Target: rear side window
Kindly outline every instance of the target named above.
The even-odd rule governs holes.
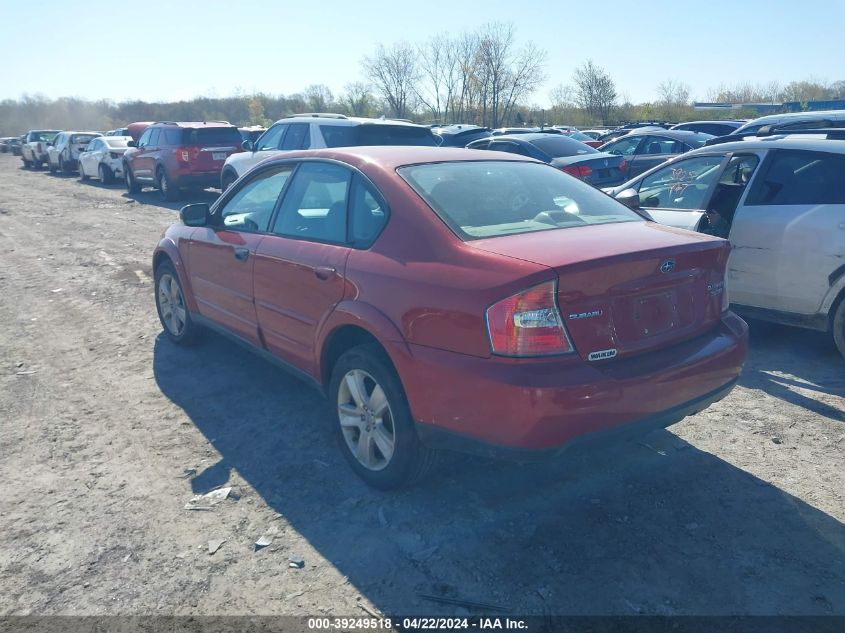
[[[466,241],[477,239],[606,223],[644,221],[641,216],[589,185],[545,164],[519,161],[462,161],[405,166],[399,169],[399,173],[458,237]]]
[[[682,153],[685,149],[684,145],[676,140],[663,137],[647,137],[639,149],[638,154],[671,154]]]
[[[71,137],[71,143],[88,143],[99,135],[92,134],[76,134]]]
[[[380,146],[384,145],[417,146],[437,146],[436,140],[432,132],[427,128],[404,125],[374,124],[348,125],[329,125],[325,124],[319,126],[327,147],[340,147],[373,145]]]
[[[242,142],[241,134],[236,127],[211,127],[207,128],[195,128],[197,129],[186,128],[182,130],[182,145],[205,145],[240,146]]]
[[[333,243],[345,243],[347,231],[347,204],[352,174],[348,169],[337,165],[317,162],[306,162],[300,166],[285,196],[279,213],[273,228],[273,233],[287,237]]]
[[[529,152],[523,147],[517,143],[505,141],[494,141],[489,144],[488,149],[492,151],[499,151],[511,153],[524,156],[530,156]]]
[[[159,142],[163,145],[174,146],[180,145],[181,137],[181,131],[178,129],[163,129]]]
[[[845,204],[845,155],[816,152],[779,150],[774,152],[772,158],[765,169],[755,181],[746,201],[745,205],[794,205],[817,204]]]
[[[350,234],[353,245],[360,248],[369,246],[375,239],[381,231],[387,219],[386,210],[375,193],[361,177],[356,175],[353,180],[349,211],[350,223]]]

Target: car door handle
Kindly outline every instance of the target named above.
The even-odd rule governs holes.
[[[239,261],[243,262],[247,260],[249,256],[249,249],[245,248],[234,248],[234,257]]]
[[[317,278],[324,281],[328,280],[333,277],[336,272],[336,268],[326,267],[318,267],[314,269],[314,271]]]

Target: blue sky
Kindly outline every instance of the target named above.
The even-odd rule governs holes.
[[[0,98],[13,98],[25,93],[92,98],[166,100],[257,91],[290,94],[318,82],[338,93],[347,82],[361,78],[360,60],[379,43],[420,42],[441,31],[456,33],[492,21],[514,22],[520,42],[531,41],[548,52],[547,81],[531,100],[545,106],[549,91],[558,83],[570,83],[573,70],[588,57],[607,70],[616,82],[619,93],[636,102],[654,99],[656,85],[669,77],[689,84],[693,98],[704,99],[708,89],[722,83],[788,81],[809,78],[825,81],[845,79],[845,55],[842,44],[845,4],[842,0],[786,0],[628,1],[521,2],[517,0],[390,2],[378,0],[295,2],[263,0],[216,1],[154,0],[132,3],[110,1],[0,0],[0,21],[4,26],[5,63],[0,68]]]

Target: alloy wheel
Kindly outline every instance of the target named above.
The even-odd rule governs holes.
[[[384,390],[370,374],[360,369],[353,369],[346,373],[340,383],[338,391],[338,409],[339,421],[344,438],[350,451],[361,465],[369,470],[376,471],[382,470],[388,466],[394,454],[395,442],[395,429],[391,409]]]
[[[187,313],[184,300],[181,289],[178,283],[170,273],[164,273],[159,280],[158,294],[159,307],[163,321],[168,330],[172,335],[177,337],[181,335],[185,327],[187,319]]]

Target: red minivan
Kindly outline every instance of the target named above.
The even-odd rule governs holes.
[[[127,190],[135,194],[144,186],[154,186],[166,200],[175,200],[180,197],[182,189],[219,186],[221,170],[227,157],[241,150],[242,139],[238,128],[226,122],[157,122],[146,127],[138,140],[129,142],[130,148],[124,155],[124,176]]]
[[[590,186],[546,164],[512,154],[451,148],[362,147],[292,152],[258,164],[212,205],[192,204],[181,209],[182,223],[168,228],[154,253],[156,305],[167,337],[178,344],[191,342],[203,326],[228,334],[325,391],[336,412],[335,431],[342,451],[356,473],[372,486],[389,489],[414,481],[430,468],[438,447],[491,453],[554,454],[581,439],[670,425],[724,397],[738,380],[747,352],[747,325],[729,310],[724,278],[730,245],[724,240],[656,224]]]

